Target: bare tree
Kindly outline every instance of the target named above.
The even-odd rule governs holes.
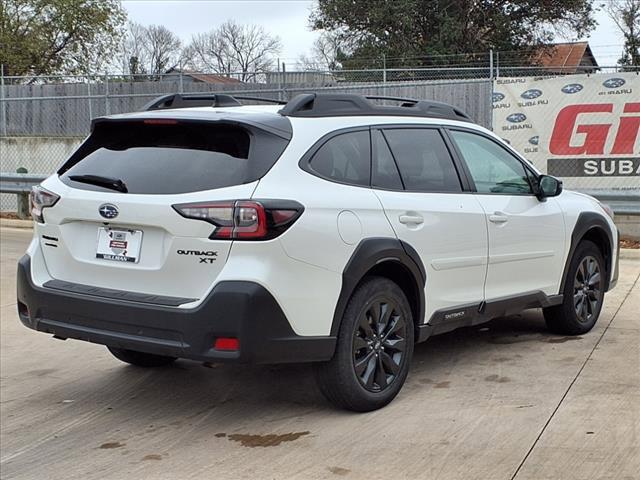
[[[606,11],[622,33],[625,41],[623,54],[618,63],[629,66],[640,66],[640,0],[612,0],[605,7]]]
[[[218,73],[227,74],[237,73],[241,81],[254,81],[257,74],[273,69],[275,57],[281,49],[280,38],[269,35],[261,26],[253,25],[240,25],[231,20],[224,23],[219,27],[207,33],[195,35],[186,51],[186,57],[190,66],[197,69],[208,70]]]
[[[326,69],[322,63],[314,56],[306,55],[303,54],[298,57],[296,61],[296,66],[299,70],[306,71],[316,71],[318,72]]]
[[[338,70],[342,68],[340,59],[349,53],[351,49],[349,40],[343,32],[339,30],[333,31],[325,31],[315,40],[309,55],[303,55],[298,58],[298,65],[305,70],[313,70],[317,71],[324,70]]]
[[[118,57],[119,66],[123,74],[137,75],[149,73],[147,71],[148,62],[146,51],[146,38],[147,32],[144,26],[135,22],[128,21],[126,34],[123,36],[119,59]]]
[[[191,42],[185,50],[185,60],[189,66],[198,70],[211,71],[217,73],[229,73],[233,71],[235,67],[232,60],[232,53],[227,43],[216,31],[206,33],[201,33],[193,36]]]
[[[119,56],[116,62],[119,69],[126,75],[132,75],[135,81],[137,75],[160,75],[175,67],[180,63],[182,56],[182,48],[180,40],[177,35],[161,25],[152,25],[147,27],[134,22],[128,22],[127,31],[123,38]]]
[[[182,47],[181,42],[177,35],[162,25],[152,25],[146,28],[145,50],[148,57],[148,63],[149,73],[155,75],[162,74],[178,66],[180,62],[182,51]]]

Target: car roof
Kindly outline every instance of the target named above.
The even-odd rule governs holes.
[[[142,119],[168,119],[202,121],[217,121],[248,124],[271,132],[287,139],[292,138],[294,128],[312,128],[325,133],[344,128],[373,125],[443,125],[464,127],[489,133],[495,137],[491,132],[473,122],[467,115],[450,105],[437,102],[394,98],[396,97],[368,97],[351,94],[322,94],[300,94],[285,104],[253,105],[241,104],[238,100],[243,98],[217,94],[193,96],[176,94],[160,97],[149,103],[144,111],[113,115],[96,119],[94,123],[104,121],[120,121]],[[402,102],[400,106],[375,105],[369,99]],[[243,97],[255,101],[256,97]],[[277,100],[265,99],[265,101],[278,102]]]

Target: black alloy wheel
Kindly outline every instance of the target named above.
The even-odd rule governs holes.
[[[383,297],[373,300],[360,316],[358,326],[353,338],[353,362],[356,375],[364,388],[372,392],[379,392],[387,388],[397,377],[404,358],[406,347],[406,321],[401,311],[392,299]]]
[[[603,255],[599,247],[591,241],[584,240],[576,248],[567,268],[562,294],[564,299],[561,304],[543,309],[544,316],[547,326],[552,332],[565,335],[580,335],[586,333],[592,329],[596,322],[602,309],[606,289],[607,275]]]
[[[391,280],[385,277],[371,276],[364,279],[351,295],[341,320],[334,356],[331,360],[314,366],[316,377],[320,390],[329,401],[339,407],[355,411],[366,412],[381,408],[393,400],[402,387],[408,374],[414,347],[414,325],[412,309],[403,290]]]
[[[601,286],[602,282],[602,277],[598,261],[592,256],[588,256],[583,259],[578,268],[575,276],[574,285],[574,305],[577,318],[584,323],[588,323],[599,310],[599,306],[602,296]]]

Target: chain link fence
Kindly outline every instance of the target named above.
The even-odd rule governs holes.
[[[495,131],[526,155],[531,155],[535,136],[528,130],[501,130],[518,124],[506,123],[503,114],[528,101],[517,88],[505,88],[510,85],[521,85],[534,79],[562,77],[569,85],[571,77],[583,75],[588,67],[563,70],[498,63],[492,54],[468,56],[449,56],[419,67],[394,66],[392,59],[376,68],[327,71],[317,70],[246,73],[214,74],[198,72],[177,71],[155,76],[146,75],[130,76],[101,74],[85,76],[29,77],[0,77],[0,172],[15,172],[19,169],[35,174],[52,174],[88,134],[91,119],[100,116],[136,111],[158,96],[173,93],[216,93],[241,94],[286,101],[299,93],[314,91],[344,92],[437,100],[452,104],[466,111],[476,122]],[[0,194],[0,211],[13,211],[16,207],[15,195]],[[575,184],[584,188],[610,187],[600,177],[580,180]],[[621,73],[617,67],[589,69],[588,77],[603,77],[611,73]],[[522,106],[523,111],[531,110],[532,106]]]

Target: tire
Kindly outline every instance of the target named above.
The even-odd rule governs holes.
[[[110,352],[118,359],[124,362],[135,366],[148,368],[149,367],[161,367],[169,365],[175,361],[176,357],[163,356],[130,350],[111,347],[107,347]]]
[[[563,303],[559,305],[543,309],[544,316],[547,326],[552,332],[565,335],[579,335],[589,332],[595,324],[602,309],[606,277],[605,263],[600,249],[591,241],[582,241],[577,247],[572,259],[564,282]]]
[[[316,380],[321,391],[328,400],[337,407],[360,412],[365,412],[379,409],[393,400],[402,387],[406,379],[412,358],[414,343],[414,325],[411,309],[406,297],[397,284],[383,277],[369,277],[359,285],[349,300],[342,319],[337,341],[336,350],[332,359],[328,362],[315,365]],[[378,329],[371,328],[377,324]]]

